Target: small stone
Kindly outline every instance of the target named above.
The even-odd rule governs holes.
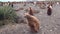
[[[56,16],[55,14],[54,16]]]
[[[57,28],[53,28],[56,30],[57,30]]]
[[[42,12],[39,13],[42,14]]]
[[[59,5],[59,2],[57,2],[57,5]]]
[[[52,31],[51,29],[50,31]]]
[[[40,14],[39,16],[41,16]]]
[[[41,26],[40,28],[42,28]]]
[[[47,27],[46,25],[45,27]]]

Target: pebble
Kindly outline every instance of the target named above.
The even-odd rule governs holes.
[[[51,29],[50,31],[52,31]]]

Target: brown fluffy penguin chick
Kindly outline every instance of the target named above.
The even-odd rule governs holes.
[[[40,31],[39,30],[39,21],[36,17],[31,15],[27,13],[25,13],[25,18],[27,18],[29,27],[31,28],[31,31],[36,32]]]

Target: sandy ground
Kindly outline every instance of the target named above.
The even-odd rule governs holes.
[[[25,9],[26,9],[30,6],[37,11],[39,11],[39,13],[34,14],[40,21],[40,25],[41,23],[40,28],[40,29],[38,33],[32,33],[30,30],[28,25],[26,24],[17,24],[11,25],[7,25],[2,28],[0,28],[0,34],[60,34],[60,5],[55,5],[57,4],[54,5],[52,11],[52,15],[50,16],[47,15],[47,9],[41,9],[37,6],[35,6],[32,4],[27,4],[27,6],[23,6],[23,4],[16,4],[15,6],[14,4],[14,9],[21,7],[23,7],[24,9],[24,10],[20,10],[16,12],[18,15],[18,16],[22,16],[22,19],[24,19],[23,15],[25,12]],[[21,5],[21,6],[20,7],[20,5]]]

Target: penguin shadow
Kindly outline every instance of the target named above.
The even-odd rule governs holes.
[[[28,33],[31,34],[42,34],[42,28],[41,30],[40,28],[38,32],[34,32],[30,30]]]

